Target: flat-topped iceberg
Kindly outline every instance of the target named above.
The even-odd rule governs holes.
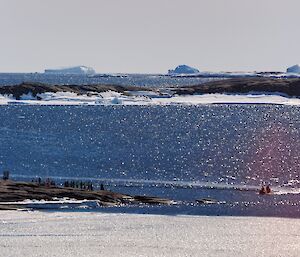
[[[74,74],[87,75],[91,75],[96,73],[94,69],[90,67],[84,66],[75,66],[71,67],[55,69],[47,69],[46,68],[45,73],[58,74]]]
[[[300,73],[300,65],[298,64],[293,66],[292,66],[287,69],[287,73]]]
[[[170,70],[169,69],[168,74],[172,75],[175,74],[195,74],[201,72],[197,69],[186,65],[181,65],[177,66],[174,70]]]

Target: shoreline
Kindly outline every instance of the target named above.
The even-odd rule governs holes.
[[[113,187],[112,191],[100,190],[89,191],[77,188],[61,187],[39,185],[36,183],[0,181],[0,210],[40,210],[54,212],[76,212],[116,214],[138,214],[176,216],[180,215],[199,216],[209,216],[214,217],[221,216],[225,217],[232,216],[255,217],[278,217],[295,218],[299,219],[300,209],[298,198],[299,192],[287,191],[283,189],[274,187],[273,193],[264,195],[259,194],[259,187],[251,187],[247,188],[239,187],[216,187],[213,189],[207,185],[207,187],[178,187],[155,188],[150,187],[145,190],[141,188],[130,189],[121,186],[117,187]],[[181,197],[175,197],[179,192]]]
[[[23,83],[19,85],[11,86],[0,86],[0,105],[98,105],[102,106],[115,105],[136,105],[140,106],[171,105],[198,105],[221,104],[262,104],[285,105],[300,105],[300,78],[296,79],[268,78],[234,78],[232,79],[218,80],[204,83],[199,85],[163,88],[159,88],[135,86],[109,85],[55,85],[39,83]]]
[[[133,196],[105,190],[82,189],[66,186],[68,187],[61,187],[49,184],[41,184],[33,182],[25,182],[6,180],[0,180],[0,210],[9,209],[17,209],[28,206],[34,205],[34,200],[37,205],[42,204],[58,204],[62,203],[79,204],[90,202],[96,206],[115,206],[141,204],[168,205],[173,204],[173,201],[168,199],[156,197],[135,195]]]
[[[16,100],[8,96],[0,96],[0,106],[96,106],[105,106],[103,107],[112,106],[163,106],[200,106],[223,105],[264,105],[287,106],[300,106],[300,99],[296,98],[292,98],[280,95],[273,95],[261,93],[249,94],[217,94],[219,93],[211,94],[179,95],[168,97],[143,96],[125,95],[113,92],[106,92],[104,96],[100,94],[96,96],[78,95],[71,93],[53,93],[44,95],[44,100],[37,100],[30,95],[25,96],[21,100]]]

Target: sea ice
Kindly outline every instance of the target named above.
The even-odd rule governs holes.
[[[288,219],[253,217],[212,217],[145,215],[127,214],[109,214],[90,212],[29,212],[1,211],[0,234],[0,248],[1,256],[10,257],[61,256],[69,257],[79,256],[94,257],[103,256],[173,256],[246,256],[298,256],[300,251],[299,239],[300,219]]]
[[[186,65],[181,65],[177,66],[174,70],[170,70],[169,69],[168,74],[195,74],[201,72],[197,69]]]
[[[287,73],[300,73],[300,65],[298,64],[293,66],[292,66],[287,69]]]
[[[78,74],[87,75],[91,75],[95,74],[95,70],[93,68],[85,66],[76,66],[72,67],[63,68],[55,69],[47,69],[46,68],[45,73],[56,74]]]

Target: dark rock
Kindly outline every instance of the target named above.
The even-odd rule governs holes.
[[[42,99],[36,95],[48,92],[52,93],[61,92],[72,92],[78,94],[78,95],[85,94],[102,93],[100,92],[113,91],[123,93],[127,91],[137,91],[142,90],[144,91],[151,90],[150,88],[130,86],[112,85],[51,85],[40,83],[35,82],[31,83],[27,82],[19,85],[9,86],[0,86],[0,95],[12,95],[17,99],[15,100],[20,100],[22,95],[32,94],[33,97],[37,97],[38,101]]]
[[[278,93],[290,97],[300,97],[300,78],[288,78],[290,79],[282,78],[261,78],[238,78],[228,79],[210,82],[199,85],[183,87],[179,88],[173,88],[172,91],[176,94],[183,95],[190,94],[207,94],[212,93],[235,94],[244,94],[252,92],[261,92],[273,94]]]
[[[214,199],[210,198],[203,198],[201,199],[197,199],[196,202],[200,204],[214,204],[218,203],[218,201]]]
[[[56,198],[65,198],[63,197],[79,200],[94,200],[98,201],[99,205],[107,206],[109,205],[132,204],[140,203],[151,204],[169,204],[172,202],[171,200],[154,197],[144,196],[138,196],[132,197],[132,196],[109,191],[104,190],[96,191],[92,191],[84,190],[77,188],[70,188],[60,187],[49,185],[40,185],[36,183],[19,182],[9,181],[5,181],[1,180],[0,183],[0,206],[2,202],[16,202],[23,201],[27,199],[34,200],[52,200]]]

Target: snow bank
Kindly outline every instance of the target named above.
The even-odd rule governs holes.
[[[181,256],[298,256],[300,251],[299,239],[300,219],[257,218],[253,217],[207,217],[185,216],[140,215],[132,214],[109,214],[90,212],[29,212],[1,211],[0,234],[0,246],[1,256],[14,257],[61,256],[69,257],[80,256],[92,257],[105,256],[157,256],[173,257]]]
[[[300,99],[296,98],[291,98],[278,94],[274,94],[272,95],[261,92],[258,93],[234,95],[228,94],[214,94],[192,95],[178,95],[160,94],[156,92],[148,91],[142,91],[126,92],[126,95],[116,92],[109,91],[102,93],[95,93],[87,95],[77,95],[76,93],[68,92],[47,93],[39,94],[35,97],[30,94],[21,96],[21,100],[16,100],[10,96],[0,96],[0,105],[17,104],[42,105],[175,105],[190,105],[213,104],[269,104],[292,105],[300,105]]]

